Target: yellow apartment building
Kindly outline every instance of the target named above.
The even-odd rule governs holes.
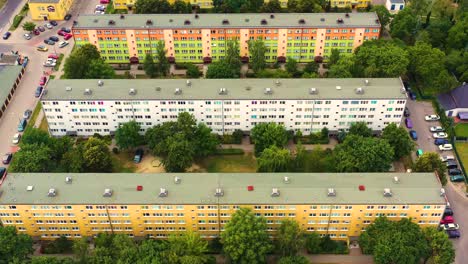
[[[344,8],[348,7],[353,9],[358,8],[365,8],[369,6],[370,3],[371,5],[371,0],[327,0],[330,1],[330,5],[333,9],[333,7]]]
[[[51,20],[64,20],[65,15],[69,12],[74,0],[29,0],[29,8],[31,16],[33,20],[40,20],[44,21]]]
[[[295,219],[306,232],[317,232],[322,236],[329,235],[334,239],[347,241],[356,239],[376,217],[384,215],[391,219],[409,218],[423,227],[438,225],[446,205],[446,201],[436,176],[431,173],[242,173],[224,173],[145,174],[117,173],[110,174],[9,173],[0,187],[0,220],[4,226],[14,225],[19,232],[29,235],[36,239],[50,240],[63,235],[71,238],[90,237],[102,232],[123,233],[133,237],[163,238],[180,231],[195,230],[207,239],[219,236],[232,215],[241,207],[250,207],[257,215],[267,218],[268,230],[273,237],[282,220]]]

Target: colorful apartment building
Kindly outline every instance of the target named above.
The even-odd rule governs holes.
[[[44,240],[65,236],[71,238],[90,237],[103,232],[128,235],[134,237],[166,238],[168,235],[187,230],[197,231],[205,238],[218,237],[234,212],[241,207],[251,208],[257,216],[267,218],[268,231],[273,237],[282,220],[294,218],[306,232],[316,232],[322,236],[329,235],[332,239],[345,240],[355,240],[378,216],[385,216],[393,220],[408,218],[422,227],[438,226],[446,204],[441,186],[433,173],[259,173],[252,174],[182,173],[139,174],[123,173],[105,174],[9,173],[0,187],[0,220],[4,226],[15,226],[20,233]]]
[[[96,133],[103,135],[113,135],[120,124],[133,120],[140,124],[142,133],[155,125],[176,120],[179,113],[186,112],[191,114],[200,122],[204,123],[218,134],[232,134],[237,128],[247,133],[258,123],[274,122],[285,126],[287,130],[301,131],[305,135],[315,132],[327,127],[332,134],[342,130],[347,131],[352,124],[360,121],[366,122],[368,126],[378,133],[390,123],[400,124],[407,99],[400,78],[352,79],[325,79],[200,79],[190,80],[164,79],[142,80],[50,80],[41,99],[42,107],[47,120],[50,134],[54,136],[74,135],[83,136],[91,136]]]
[[[68,13],[74,1],[75,0],[29,0],[28,5],[29,3],[29,8],[32,20],[40,20],[44,21],[51,20],[64,20],[65,15]]]
[[[330,5],[333,9],[334,7],[343,8],[349,8],[353,9],[360,8],[366,8],[371,4],[371,0],[328,0],[330,3]]]
[[[73,34],[77,46],[90,43],[96,46],[100,51],[103,58],[110,63],[123,63],[143,61],[146,53],[154,54],[159,41],[164,42],[168,58],[173,62],[188,62],[199,63],[215,61],[224,58],[228,40],[239,40],[240,54],[244,62],[249,61],[249,53],[248,44],[250,40],[263,40],[267,49],[265,57],[268,62],[285,61],[289,57],[293,58],[300,62],[308,62],[320,57],[327,58],[334,47],[343,53],[351,53],[365,41],[379,38],[380,24],[376,13],[320,13],[298,14],[292,13],[270,14],[173,14],[143,15],[82,15],[77,18],[77,23],[73,28]]]

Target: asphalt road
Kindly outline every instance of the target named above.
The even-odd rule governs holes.
[[[26,1],[16,0],[7,0],[6,4],[4,6],[0,12],[0,31],[4,30],[2,29],[5,28],[7,29],[11,26],[8,24],[12,22],[9,22],[13,19],[16,8],[24,3]]]

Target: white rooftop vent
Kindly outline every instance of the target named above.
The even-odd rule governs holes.
[[[317,94],[318,92],[319,91],[315,88],[310,88],[309,93],[310,94]]]
[[[111,197],[113,193],[112,189],[108,189],[108,188],[104,190],[103,198],[104,197]]]
[[[48,195],[50,197],[55,197],[57,194],[56,189],[52,188],[50,190],[49,188]]]
[[[104,84],[105,83],[101,80],[98,81],[98,86],[103,86]]]
[[[33,191],[34,187],[35,186],[30,185],[28,186],[27,186],[26,190],[29,191]]]
[[[129,95],[135,95],[137,93],[136,89],[132,88],[130,88],[129,91]]]
[[[284,183],[286,183],[286,184],[290,183],[290,178],[286,176],[283,178]]]
[[[182,93],[182,89],[180,88],[176,88],[175,90],[175,94],[178,95]]]
[[[280,192],[278,188],[272,188],[272,192],[271,195],[272,197],[276,197],[280,196]]]
[[[404,94],[406,93],[406,90],[403,86],[400,90],[401,93]]]
[[[264,93],[267,94],[272,94],[272,89],[270,88],[265,88]]]
[[[328,188],[328,190],[327,195],[330,196],[336,196],[336,193],[334,188]]]
[[[384,188],[384,194],[382,194],[386,197],[391,197],[392,195],[392,193],[390,189],[388,188]]]
[[[219,94],[222,95],[228,94],[227,93],[227,89],[225,88],[220,88],[219,90]]]
[[[358,89],[357,87],[355,91],[356,93],[357,94],[363,94],[364,93],[364,89],[362,87],[358,87]]]
[[[187,86],[191,86],[191,84],[192,84],[190,80],[186,80],[186,84]]]
[[[72,87],[68,86],[64,89],[67,91],[72,91]]]
[[[88,88],[86,88],[84,92],[85,95],[91,95],[92,94],[92,90]]]
[[[440,190],[440,195],[441,197],[445,196],[445,190],[446,189],[442,188]]]
[[[399,177],[395,176],[393,179],[393,182],[396,183],[400,183],[400,181]]]
[[[280,86],[281,84],[280,80],[276,80],[275,82],[276,86]]]
[[[164,188],[160,188],[159,197],[167,197],[168,195],[168,190]]]
[[[175,178],[174,176],[174,181],[176,184],[180,184],[181,182],[181,178],[176,176]]]
[[[369,81],[367,78],[364,82],[365,86],[368,86],[369,85]]]
[[[72,182],[72,177],[67,177],[66,176],[65,181],[67,184],[71,184]]]
[[[217,197],[225,196],[224,195],[224,193],[222,188],[216,188],[215,195]]]
[[[336,86],[336,90],[341,90],[342,89],[341,86]]]

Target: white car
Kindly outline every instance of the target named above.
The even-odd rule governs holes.
[[[441,156],[441,160],[444,162],[450,161],[451,160],[455,160],[454,156],[449,155],[447,156]]]
[[[431,126],[430,129],[431,132],[444,132],[444,128],[440,126]]]
[[[22,36],[27,40],[30,40],[32,37],[30,34],[26,33]]]
[[[440,117],[437,115],[426,115],[425,118],[426,121],[435,121],[440,120]]]
[[[459,225],[454,223],[449,223],[451,224],[444,224],[440,225],[440,229],[442,229],[446,231],[449,230],[457,230],[459,229]]]
[[[448,150],[452,150],[453,148],[451,144],[442,144],[444,145],[439,145],[439,150],[444,151]]]
[[[48,23],[44,25],[46,28],[51,29],[54,27],[49,23]]]
[[[15,144],[15,145],[19,143],[21,136],[21,134],[17,133],[13,136],[13,138],[12,143]]]
[[[69,43],[66,41],[61,41],[58,46],[60,48],[62,48],[68,45]]]
[[[448,137],[447,133],[443,132],[437,132],[439,133],[434,133],[433,136],[435,138],[446,138]]]
[[[56,66],[56,62],[51,61],[48,61],[44,62],[43,66],[46,67],[55,67]]]
[[[106,12],[97,10],[96,9],[95,14],[100,14],[101,15],[106,14],[104,13]]]
[[[96,5],[95,10],[98,11],[105,11],[106,7],[107,6],[101,5]]]

